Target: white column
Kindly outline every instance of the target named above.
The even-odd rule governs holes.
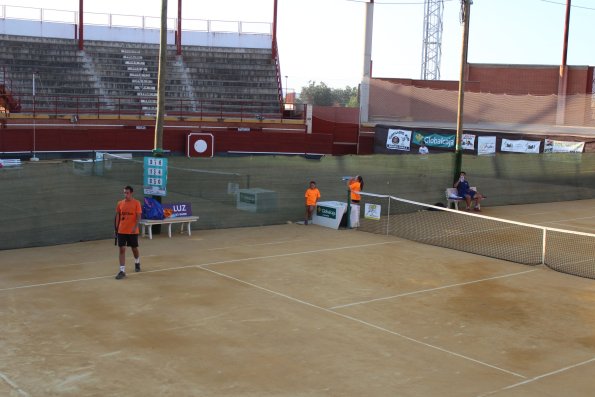
[[[371,57],[372,47],[374,0],[370,0],[366,5],[365,41],[364,54],[364,60],[362,82],[360,86],[360,123],[368,122],[369,112],[369,96],[371,72]]]

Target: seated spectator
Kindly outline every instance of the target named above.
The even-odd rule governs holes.
[[[475,201],[474,210],[480,212],[480,201],[486,197],[476,191],[471,189],[468,181],[465,172],[461,172],[459,179],[455,182],[454,186],[457,190],[459,196],[465,199],[466,205],[466,211],[470,211],[471,205],[471,201],[474,200]]]

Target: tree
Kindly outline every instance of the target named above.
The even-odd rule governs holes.
[[[346,86],[345,89],[336,89],[328,87],[324,82],[318,84],[314,81],[310,81],[308,86],[302,88],[297,102],[322,106],[326,106],[355,107],[359,106],[358,93],[357,87]]]
[[[302,103],[324,106],[333,106],[333,96],[331,88],[329,87],[322,81],[318,86],[315,81],[310,81],[308,86],[302,88],[300,95],[300,99]]]

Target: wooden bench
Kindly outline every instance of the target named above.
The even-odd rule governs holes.
[[[142,237],[144,237],[147,229],[149,238],[152,239],[152,225],[168,225],[168,237],[171,238],[172,236],[172,225],[179,223],[181,224],[180,234],[184,232],[184,227],[187,226],[187,232],[190,237],[191,233],[191,223],[196,221],[200,218],[197,216],[185,216],[179,217],[166,218],[162,220],[141,219],[140,224],[142,231]]]
[[[465,198],[463,197],[458,196],[458,190],[455,188],[448,188],[445,190],[445,194],[447,202],[447,208],[451,208],[451,204],[454,204],[455,209],[458,210],[458,203],[461,202],[465,202]],[[470,187],[471,190],[477,191],[476,187]]]

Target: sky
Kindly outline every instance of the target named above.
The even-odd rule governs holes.
[[[298,92],[311,81],[337,88],[357,86],[361,80],[363,65],[366,0],[278,0],[277,32],[283,86]],[[474,0],[471,6],[468,59],[469,63],[560,65],[562,59],[566,0]],[[372,57],[372,76],[419,79],[421,74],[424,6],[424,0],[375,0]],[[183,0],[183,18],[273,23],[273,0]],[[570,19],[568,65],[595,65],[595,0],[573,0]],[[461,0],[444,0],[441,71],[441,80],[458,80],[461,62],[462,26],[460,22]],[[159,17],[161,10],[161,0],[85,0],[85,12],[154,16]],[[0,0],[1,5],[78,11],[79,0]],[[177,15],[177,0],[168,0],[168,15],[174,19]]]

